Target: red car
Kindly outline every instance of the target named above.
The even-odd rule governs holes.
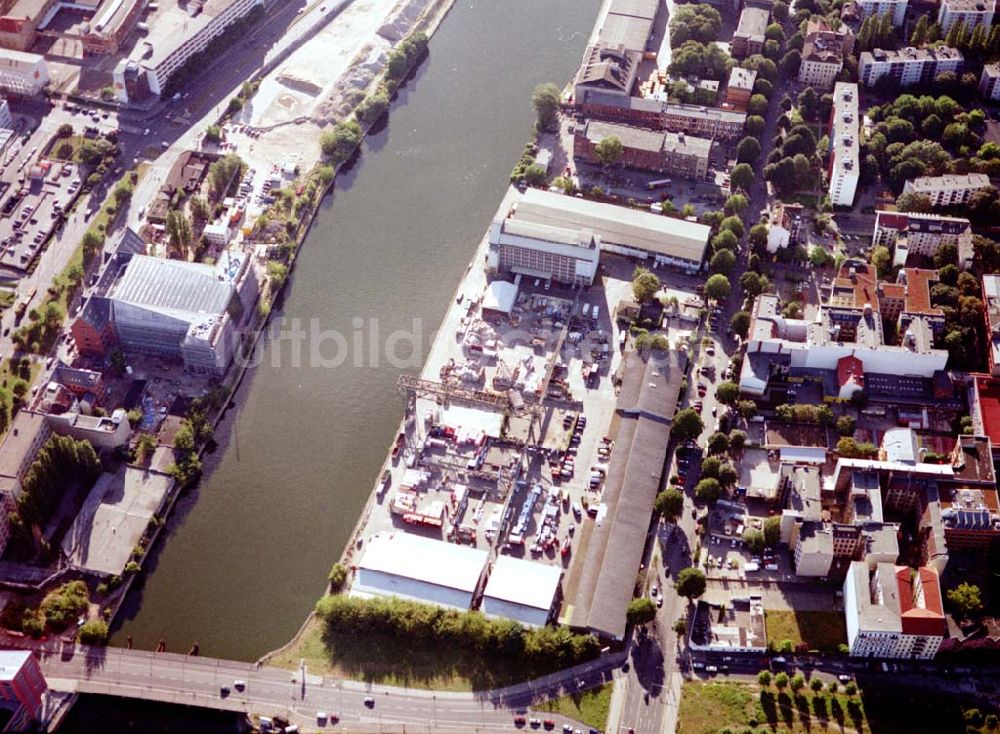
[[[522,727],[526,724],[526,720],[524,716],[516,716],[514,719],[514,725],[517,727]]]
[[[554,728],[555,724],[556,723],[552,720],[547,719],[543,721],[543,725],[545,729],[550,730]]]

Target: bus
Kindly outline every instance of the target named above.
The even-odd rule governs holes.
[[[663,179],[651,181],[647,183],[647,190],[651,191],[659,188],[668,187],[671,183],[671,179]]]

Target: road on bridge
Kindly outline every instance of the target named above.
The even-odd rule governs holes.
[[[112,647],[89,647],[52,641],[6,640],[5,645],[35,650],[52,690],[117,696],[270,716],[283,716],[296,723],[316,728],[318,711],[335,716],[353,732],[419,731],[514,732],[513,718],[517,713],[555,720],[557,729],[568,723],[576,729],[586,729],[580,723],[554,715],[529,713],[532,703],[582,688],[592,688],[611,680],[612,671],[622,663],[622,655],[612,655],[532,681],[503,689],[475,692],[454,692],[399,688],[331,678],[250,663]],[[246,683],[237,690],[236,681]]]

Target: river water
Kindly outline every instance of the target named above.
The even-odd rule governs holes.
[[[429,57],[393,104],[387,126],[368,138],[359,161],[337,180],[303,247],[286,299],[274,315],[342,333],[349,348],[345,364],[336,368],[311,364],[307,339],[297,365],[290,342],[268,340],[261,365],[250,372],[217,436],[220,449],[206,460],[206,475],[198,487],[181,498],[142,580],[128,598],[114,642],[122,645],[129,634],[137,647],[152,648],[162,637],[171,651],[184,652],[197,641],[203,655],[250,660],[283,644],[294,634],[322,591],[328,570],[345,545],[376,478],[405,406],[394,384],[403,367],[387,362],[379,343],[397,329],[422,334],[423,351],[409,371],[415,372],[505,189],[509,172],[530,136],[533,122],[531,91],[538,82],[553,81],[560,85],[574,73],[600,4],[599,0],[459,0],[431,41]],[[332,361],[338,344],[328,337],[320,354]],[[395,353],[407,357],[406,340]],[[382,338],[371,339],[373,324]],[[363,349],[353,349],[360,334]]]

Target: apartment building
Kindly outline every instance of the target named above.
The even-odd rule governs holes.
[[[971,223],[967,219],[926,213],[877,211],[871,244],[885,246],[893,252],[893,265],[904,266],[912,258],[931,258],[943,245],[954,245],[958,251],[958,265],[963,270],[971,267],[973,255]]]
[[[748,106],[753,90],[757,75],[757,71],[735,66],[731,71],[726,90],[725,102],[735,110],[745,111]]]
[[[1000,100],[1000,63],[995,62],[984,65],[979,82],[979,92],[983,98],[992,101]]]
[[[735,58],[739,59],[762,53],[765,40],[765,31],[769,23],[770,11],[764,8],[747,5],[743,10],[740,16],[738,26],[732,37],[731,48],[731,55]]]
[[[988,28],[992,23],[995,10],[995,0],[941,0],[938,15],[938,21],[943,33],[947,33],[953,24],[960,22],[965,22],[966,31],[970,34],[976,25],[982,24]]]
[[[858,0],[857,5],[863,18],[874,16],[882,17],[888,15],[892,18],[892,23],[894,27],[899,27],[903,25],[907,8],[908,0]]]
[[[13,709],[13,714],[5,726],[5,731],[27,731],[32,721],[37,722],[42,710],[43,702],[48,686],[37,657],[29,650],[2,650],[0,654],[0,700],[5,704],[5,708]]]
[[[843,60],[853,50],[854,36],[847,26],[834,32],[823,20],[808,22],[798,79],[801,83],[810,85],[818,89],[830,89],[843,68]]]
[[[617,138],[623,145],[623,155],[619,165],[629,168],[660,173],[668,173],[687,178],[704,179],[707,174],[709,157],[712,144],[710,140],[679,133],[640,128],[597,120],[590,120],[582,128],[578,127],[574,135],[574,156],[593,164],[601,163],[596,151],[601,142],[608,138]]]
[[[989,342],[988,357],[989,373],[995,377],[1000,377],[1000,275],[992,274],[984,274],[982,278],[982,286],[984,306],[984,315]]]
[[[924,195],[929,199],[932,206],[938,208],[959,205],[967,203],[972,194],[991,185],[989,178],[986,174],[978,173],[971,173],[963,175],[949,174],[938,176],[926,176],[909,180],[905,183],[903,191]]]
[[[906,47],[895,50],[876,49],[870,52],[863,52],[859,59],[859,80],[861,84],[871,87],[884,77],[888,77],[901,87],[930,84],[942,73],[949,72],[960,74],[964,67],[964,57],[958,49],[941,46],[934,48],[922,48]]]
[[[21,97],[27,97],[40,94],[50,81],[48,66],[43,56],[10,49],[1,49],[0,54],[0,92]]]
[[[777,200],[772,206],[769,212],[768,225],[768,238],[766,248],[769,253],[774,254],[779,250],[789,246],[798,244],[801,224],[802,204],[789,204]]]
[[[158,96],[162,95],[171,76],[185,65],[189,59],[206,49],[210,43],[234,23],[258,8],[263,8],[263,0],[197,0],[186,7],[171,5],[161,9],[149,36],[138,44],[130,57],[122,60],[114,69],[113,85],[120,101],[125,102],[144,91]]]
[[[843,586],[844,606],[850,655],[857,657],[913,659],[933,659],[947,631],[944,614],[940,584],[937,572],[927,566],[916,569],[881,562],[871,570],[864,562],[852,562]]]
[[[492,223],[489,234],[489,248],[487,258],[489,269],[500,276],[511,274],[546,279],[569,285],[591,285],[597,272],[600,252],[600,237],[587,229],[572,229],[507,218],[497,220]]]
[[[856,84],[844,82],[837,82],[834,91],[834,101],[829,134],[831,150],[829,169],[829,180],[828,193],[831,205],[849,207],[853,204],[860,175],[859,150],[858,88]]]
[[[742,135],[747,116],[745,112],[695,105],[670,103],[656,99],[630,96],[626,97],[588,90],[578,101],[581,111],[588,117],[607,120],[678,133],[683,133],[701,138],[734,140]]]

